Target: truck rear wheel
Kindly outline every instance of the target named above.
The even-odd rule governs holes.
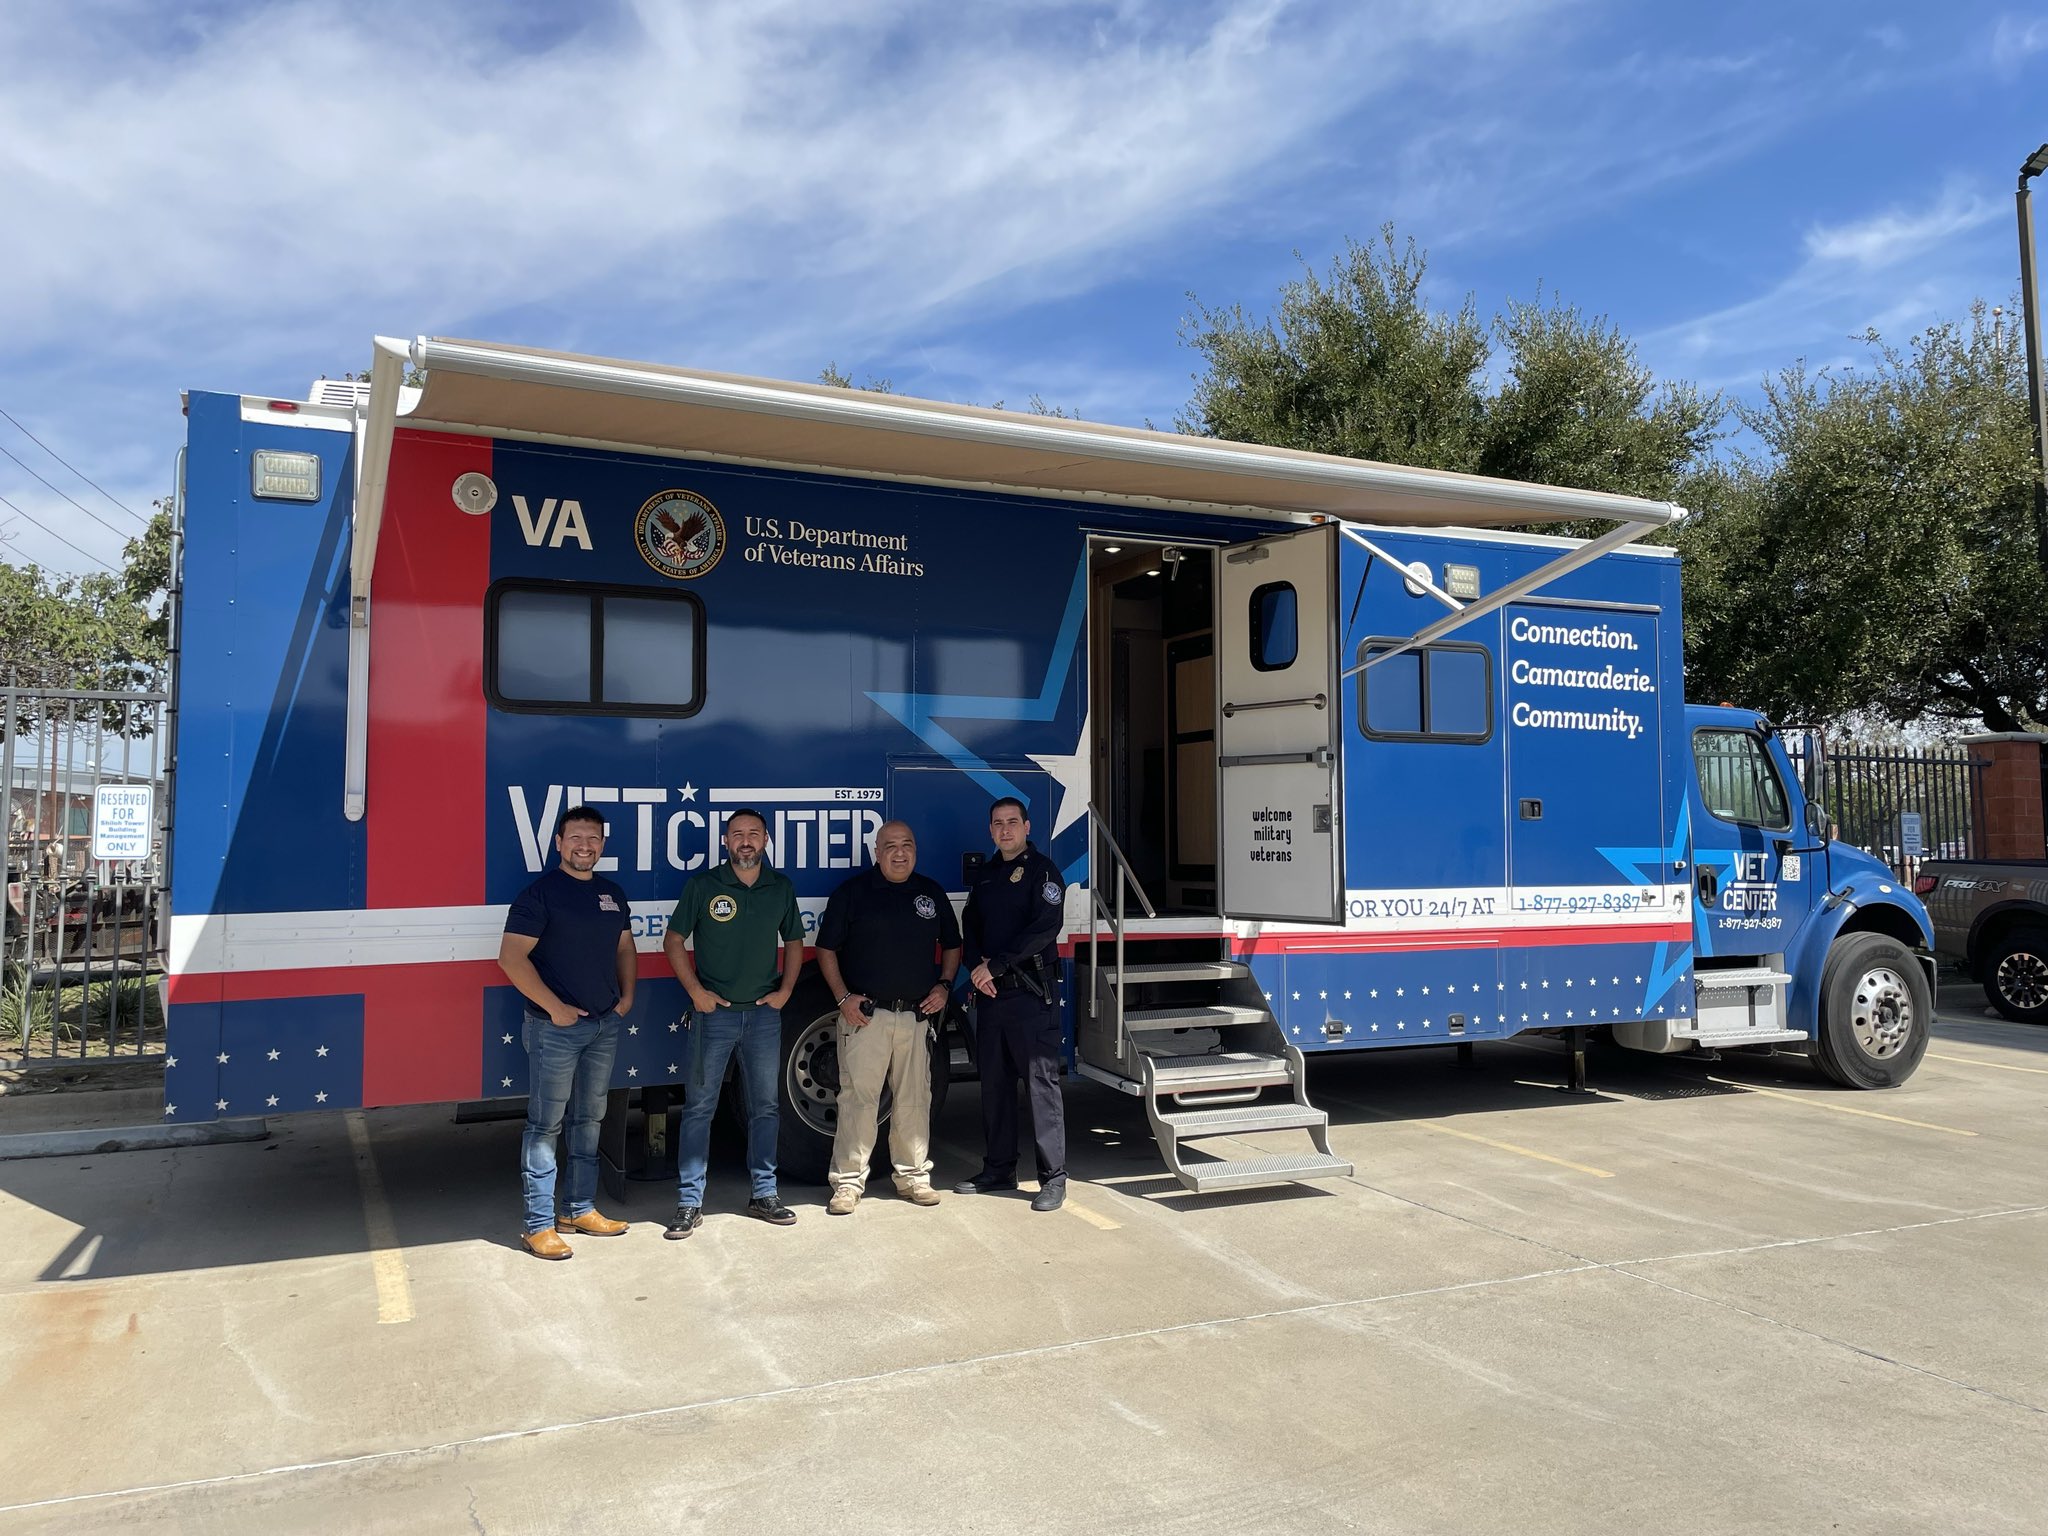
[[[838,1011],[824,987],[801,987],[783,1014],[784,1050],[779,1095],[778,1173],[794,1182],[826,1184],[838,1116]],[[935,1124],[945,1100],[950,1078],[950,1042],[943,1026],[931,1048],[932,1118]],[[888,1156],[888,1125],[893,1103],[886,1087],[879,1108],[874,1167],[885,1174],[891,1165]]]
[[[2048,1022],[2048,931],[2035,926],[2013,928],[2000,936],[1988,955],[1984,970],[1986,993],[1993,1006],[2008,1020],[2033,1024]]]
[[[1897,940],[1881,933],[1859,932],[1839,937],[1831,947],[1823,973],[1814,1057],[1827,1075],[1842,1086],[1864,1089],[1895,1088],[1913,1075],[1927,1047],[1933,1014],[1932,990],[1914,954]]]

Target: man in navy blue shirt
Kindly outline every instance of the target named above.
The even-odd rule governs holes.
[[[509,909],[498,958],[500,967],[526,1000],[523,1036],[530,1072],[529,1106],[521,1150],[525,1212],[523,1244],[537,1257],[559,1261],[573,1255],[562,1234],[619,1235],[628,1226],[595,1210],[599,1131],[617,1049],[620,1020],[632,1007],[637,969],[628,902],[621,886],[593,873],[603,851],[605,828],[600,813],[585,805],[563,811],[554,834],[559,864],[520,893]],[[556,1139],[567,1123],[569,1163],[566,1196],[558,1200]]]

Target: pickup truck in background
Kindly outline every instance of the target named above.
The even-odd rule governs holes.
[[[2048,861],[2027,861],[1930,859],[1922,862],[1913,887],[1931,913],[1937,954],[1962,962],[1972,977],[1983,984],[1992,1005],[2006,1018],[2023,1023],[2048,1023]]]

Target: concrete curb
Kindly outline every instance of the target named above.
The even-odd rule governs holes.
[[[0,1136],[0,1161],[20,1159],[176,1148],[268,1139],[270,1132],[266,1120],[257,1116],[195,1124],[176,1124],[34,1132]]]

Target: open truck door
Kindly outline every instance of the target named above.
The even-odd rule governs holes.
[[[1337,528],[1328,524],[1227,548],[1222,555],[1217,586],[1218,751],[1220,776],[1219,905],[1222,916],[1336,924],[1343,920],[1338,751],[1342,712],[1339,701],[1336,616]]]

